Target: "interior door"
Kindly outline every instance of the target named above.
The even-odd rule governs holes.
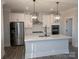
[[[71,36],[72,36],[72,18],[67,18],[66,23],[66,35]]]

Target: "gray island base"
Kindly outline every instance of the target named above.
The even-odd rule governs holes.
[[[25,59],[32,58],[40,57],[45,56],[55,55],[62,54],[69,54],[69,39],[71,39],[71,37],[63,35],[53,35],[49,37],[45,37],[33,36],[25,36]]]

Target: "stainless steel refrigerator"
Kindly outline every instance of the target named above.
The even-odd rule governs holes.
[[[10,38],[11,46],[22,45],[24,45],[24,22],[10,22]]]

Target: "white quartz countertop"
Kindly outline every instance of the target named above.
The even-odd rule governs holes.
[[[25,40],[23,41],[34,41],[47,40],[55,40],[59,39],[57,40],[62,39],[68,39],[72,38],[72,37],[64,35],[51,35],[47,37],[39,37],[40,35],[39,36],[37,35],[25,35]],[[43,35],[41,35],[41,36],[42,36]]]

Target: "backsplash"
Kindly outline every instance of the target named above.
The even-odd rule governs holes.
[[[45,32],[44,31],[45,28],[41,26],[37,25],[35,25],[31,28],[24,28],[25,32],[25,35],[44,35]],[[47,29],[47,34],[50,35],[51,35],[51,28],[49,26]]]

